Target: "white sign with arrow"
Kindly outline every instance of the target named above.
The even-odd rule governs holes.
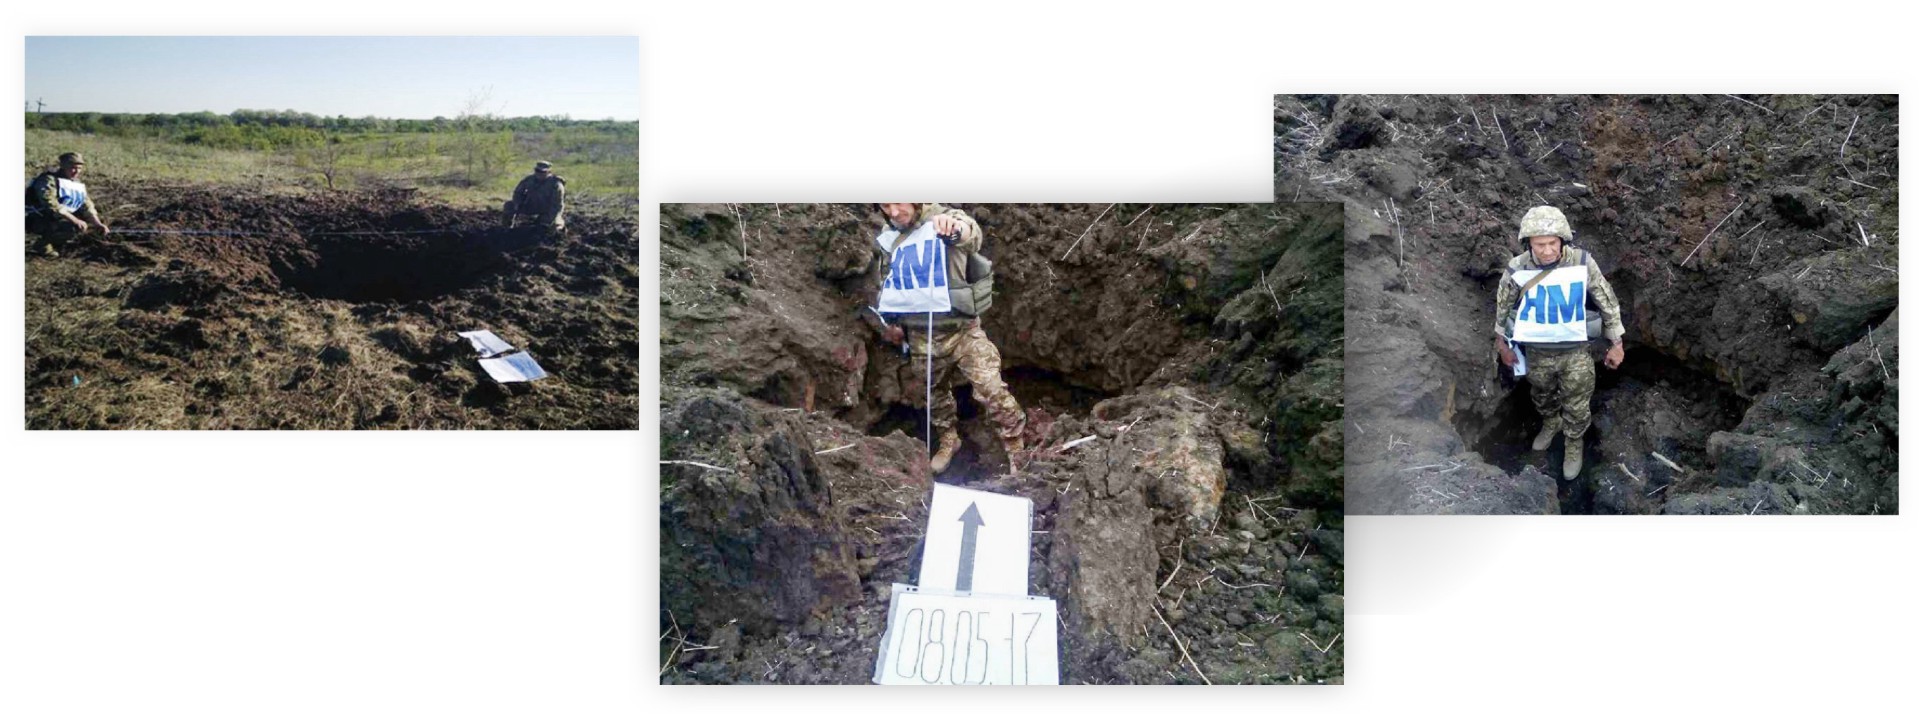
[[[920,589],[1021,596],[1027,595],[1031,534],[1032,501],[1026,498],[973,490],[935,483],[919,576]]]
[[[1027,595],[1033,502],[1024,498],[935,483],[917,587],[895,583],[875,668],[874,682],[888,685],[1059,684],[1059,665],[1057,604],[1050,598]]]

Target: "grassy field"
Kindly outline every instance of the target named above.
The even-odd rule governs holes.
[[[494,127],[397,130],[345,128],[275,128],[270,131],[238,132],[230,124],[207,128],[39,122],[30,114],[26,134],[26,178],[54,164],[59,153],[78,150],[88,158],[87,179],[104,190],[123,183],[216,185],[239,184],[275,191],[313,191],[408,187],[447,204],[463,207],[497,206],[538,159],[551,161],[568,183],[569,195],[593,205],[631,205],[637,201],[637,124],[603,122],[518,129]],[[77,125],[84,129],[53,129]]]
[[[27,427],[48,429],[632,429],[637,421],[637,124],[539,118],[414,121],[240,114],[27,116],[25,172],[30,178],[69,150],[86,154],[86,181],[104,218],[117,232],[28,246],[24,312]],[[503,228],[497,209],[536,160],[550,160],[568,181],[568,229],[559,238]],[[457,331],[489,328],[536,357],[550,375],[537,383],[505,385],[491,381]]]

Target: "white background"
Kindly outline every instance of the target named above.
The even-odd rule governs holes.
[[[1270,196],[1272,92],[1902,91],[1913,84],[1912,18],[1884,3],[1746,4],[1693,10],[1676,3],[1317,3],[1305,8],[1211,3],[858,5],[830,11],[808,5],[715,3],[669,8],[630,3],[154,3],[35,3],[7,14],[16,34],[5,77],[19,100],[21,33],[608,33],[640,36],[642,231],[652,238],[656,201],[1258,201]],[[23,433],[20,229],[9,225],[1,258],[0,372],[5,468],[0,480],[0,718],[623,717],[747,710],[826,717],[883,712],[866,689],[691,690],[655,687],[656,355],[644,360],[639,434]],[[967,702],[915,703],[918,715],[1245,712],[1246,716],[1885,716],[1914,710],[1916,522],[1902,518],[1353,518],[1348,524],[1347,686],[1327,689],[1098,690],[973,693]],[[490,457],[500,472],[475,479],[466,455]],[[20,124],[6,122],[5,153],[20,158]],[[657,335],[657,312],[643,307],[642,347]],[[907,158],[942,172],[901,172]]]

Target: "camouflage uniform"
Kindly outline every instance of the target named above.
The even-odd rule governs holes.
[[[932,420],[935,430],[943,435],[957,426],[956,384],[971,383],[973,397],[994,425],[1003,442],[1016,448],[1024,430],[1025,414],[1001,378],[1001,357],[975,318],[956,331],[941,332],[937,325],[933,345],[933,375]],[[925,382],[922,374],[928,363],[923,325],[909,330],[909,342],[912,353],[908,370],[915,375],[915,386]]]
[[[1526,349],[1527,374],[1532,402],[1549,427],[1557,426],[1566,435],[1569,444],[1577,444],[1590,424],[1590,405],[1595,383],[1595,370],[1592,355],[1584,348],[1568,350],[1546,350]]]
[[[1026,414],[1001,378],[1001,354],[983,331],[978,318],[951,313],[933,313],[932,371],[933,377],[931,420],[935,432],[943,441],[957,437],[957,405],[954,393],[955,384],[971,383],[973,397],[993,425],[1009,453],[1021,450]],[[967,254],[979,252],[983,235],[976,220],[961,211],[944,208],[937,204],[922,204],[914,228],[941,213],[960,219],[960,239],[950,244],[951,251],[947,254],[949,277],[965,278]],[[903,373],[912,377],[905,387],[923,387],[928,360],[927,314],[889,314],[887,322],[905,328],[911,355]],[[876,272],[872,273],[875,286],[884,279],[889,267],[887,255],[875,250]],[[863,313],[870,323],[879,329],[871,313]],[[919,393],[907,392],[909,398],[919,398]]]
[[[532,216],[536,218],[539,227],[547,227],[557,232],[564,229],[565,179],[556,174],[541,175],[537,173],[524,178],[516,187],[512,199],[503,205],[506,226],[512,227],[519,216]],[[536,169],[550,168],[550,164],[543,162],[536,164]]]
[[[79,234],[67,218],[71,217],[92,223],[101,223],[90,192],[86,194],[81,207],[75,211],[62,206],[59,196],[59,184],[65,182],[53,171],[44,171],[33,179],[26,188],[25,202],[26,232],[48,241],[48,249]],[[75,162],[85,164],[77,153],[62,155],[63,162],[70,158]]]
[[[1593,359],[1585,342],[1559,342],[1555,343],[1513,343],[1525,353],[1528,379],[1534,404],[1550,430],[1556,427],[1568,437],[1569,455],[1574,452],[1590,423],[1590,403],[1595,380]],[[1588,273],[1587,294],[1602,316],[1604,338],[1616,342],[1625,335],[1619,300],[1590,253],[1567,244],[1559,261],[1547,267],[1535,262],[1531,250],[1511,258],[1497,291],[1494,333],[1503,339],[1510,336],[1521,284],[1514,279],[1515,272],[1584,264]],[[1574,233],[1559,210],[1544,206],[1530,210],[1521,223],[1520,239],[1555,234],[1570,243]]]

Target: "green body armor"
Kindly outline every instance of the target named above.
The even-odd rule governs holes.
[[[966,263],[966,280],[965,284],[955,283],[950,286],[950,298],[954,314],[972,317],[979,317],[991,306],[993,285],[992,262],[978,253],[969,253]]]

